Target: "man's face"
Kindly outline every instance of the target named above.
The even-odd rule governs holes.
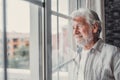
[[[73,34],[77,43],[82,47],[83,47],[91,42],[92,42],[93,38],[93,36],[92,27],[86,22],[85,18],[79,17],[77,17],[73,19]]]

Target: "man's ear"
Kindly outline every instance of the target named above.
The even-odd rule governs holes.
[[[94,25],[93,23],[93,33],[97,33],[98,29],[98,26],[99,28],[97,21]]]

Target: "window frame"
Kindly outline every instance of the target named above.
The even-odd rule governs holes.
[[[31,38],[30,44],[33,44],[31,45],[30,46],[30,67],[31,75],[30,73],[31,77],[30,76],[31,80],[43,80],[43,74],[44,76],[43,71],[44,73],[43,68],[43,45],[44,47],[43,40],[44,42],[43,38],[44,34],[43,36],[43,31],[42,26],[44,26],[40,23],[43,23],[42,15],[41,12],[43,12],[41,8],[40,10],[40,7],[41,6],[42,8],[43,6],[44,5],[43,3],[44,2],[39,2],[42,3],[42,5],[39,5],[39,7],[35,8],[37,7],[33,7],[33,4],[30,4],[30,15],[35,17],[31,17],[30,22],[31,22],[30,25],[30,40]],[[6,39],[7,41],[6,32],[7,34],[6,27],[7,27],[6,24],[7,21],[6,16],[7,12],[6,11],[6,0],[2,0],[3,8],[3,14],[2,12],[3,18],[2,17],[3,21],[3,45],[4,61],[4,68],[3,66],[4,72],[3,70],[4,74],[4,80],[9,80],[8,76],[9,70],[7,70],[7,53],[6,55],[7,51],[7,45],[6,41],[7,43]],[[34,0],[30,0],[33,1],[34,3]],[[36,54],[33,54],[34,53]],[[34,66],[35,65],[37,66]]]
[[[31,44],[30,47],[30,64],[31,76],[31,80],[52,80],[52,55],[51,57],[52,53],[52,43],[51,39],[52,41],[51,35],[52,37],[51,30],[51,15],[56,15],[54,16],[60,17],[66,19],[70,20],[69,19],[70,17],[66,15],[56,12],[51,10],[51,0],[44,0],[42,3],[42,0],[24,0],[29,2],[34,4],[30,4],[30,15],[34,17],[31,17],[30,26],[30,37],[31,35],[30,40],[31,40],[30,43]],[[7,53],[7,48],[6,43],[7,45],[6,41],[7,43],[6,34],[6,20],[7,22],[6,17],[6,0],[2,0],[3,2],[3,37],[4,45],[3,43],[4,49],[4,53]],[[8,73],[7,70],[7,54],[4,54],[4,80],[8,80],[7,73]],[[33,5],[37,5],[37,9],[36,7],[33,7]],[[74,10],[70,9],[68,10],[71,12]],[[79,0],[77,0],[78,3],[81,1]],[[77,8],[81,5],[79,4],[76,4],[79,5]],[[69,3],[69,4],[73,4],[71,3],[73,2]],[[71,1],[73,0],[69,0]],[[41,4],[38,4],[39,3]],[[72,40],[71,41],[72,43]]]

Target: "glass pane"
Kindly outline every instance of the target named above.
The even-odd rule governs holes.
[[[2,6],[3,8],[2,0],[0,0],[0,80],[3,80],[4,78],[4,74],[3,69],[4,71],[3,66],[4,66],[3,59],[4,55],[3,57],[3,24],[2,26],[3,22],[3,13],[2,15],[3,11]]]
[[[53,11],[57,11],[57,0],[51,0],[51,7]]]
[[[2,17],[3,18],[2,14],[3,12],[2,5],[3,7],[2,2],[2,0],[0,0],[0,68],[4,67],[3,66],[3,53],[2,55],[3,51],[2,49],[3,47],[2,41],[3,39],[3,35],[2,37],[3,33],[3,24],[2,26],[3,22],[2,19],[3,21]]]
[[[58,0],[59,2],[58,1],[59,6],[58,10],[59,8],[59,13],[62,13],[68,15],[69,11],[69,0]]]
[[[57,47],[57,41],[58,43],[57,38],[57,17],[52,15],[52,59],[53,63],[52,61],[52,67],[55,67],[56,66],[58,61],[57,60],[57,52],[58,54]]]
[[[51,0],[51,4],[52,10],[57,12],[57,8],[58,10],[58,12],[66,15],[70,15],[70,14],[73,10],[77,9],[77,0]],[[57,4],[58,4],[58,5],[57,6]]]
[[[71,29],[69,25],[68,27],[69,21],[70,20],[59,17],[58,24],[57,23],[57,17],[52,15],[52,79],[55,80],[68,80],[70,79],[70,75],[73,75],[70,72],[71,65],[69,65],[74,63],[71,61],[68,65],[66,62],[73,58],[73,56],[75,52],[73,51],[71,46],[72,42],[72,31],[69,29]]]
[[[68,22],[70,22],[66,19],[59,17],[59,45],[60,43],[59,47],[60,53],[59,54],[63,57],[61,58],[62,62],[61,60],[62,64],[66,58],[65,58],[67,54],[67,49],[70,48],[69,44],[71,43],[67,41],[71,41],[69,39],[70,37],[68,35],[68,30],[71,28],[68,26]],[[70,55],[70,54],[69,53],[69,55]]]
[[[57,16],[52,15],[52,80],[73,80],[73,76],[74,64],[73,58],[75,57],[76,53],[74,49],[75,45],[72,36],[73,38],[72,32],[72,28],[69,23],[70,23],[70,20],[60,17],[59,16],[57,20]],[[71,14],[72,11],[77,9],[77,0],[73,1],[74,0],[58,0],[59,12],[60,13],[67,15]],[[54,3],[56,3],[55,7],[57,7],[57,2]],[[54,10],[56,9],[58,8],[54,8]]]
[[[7,29],[7,46],[8,68],[8,80],[29,80],[30,76],[30,72],[29,67],[30,69],[29,62],[30,64],[29,52],[30,32],[30,8],[29,3],[21,0],[7,0],[7,6],[6,4],[7,10],[7,25],[6,23]]]
[[[70,15],[72,11],[73,13],[73,11],[78,9],[78,5],[81,6],[79,4],[82,3],[80,2],[84,0],[69,0],[69,11],[68,11]],[[78,3],[78,2],[79,2],[80,3]]]
[[[58,47],[58,40],[57,36],[58,38],[57,27],[57,16],[52,15],[52,21],[51,19],[52,23],[52,27],[51,25],[52,29],[52,71],[53,69],[52,74],[52,79],[54,80],[58,80],[58,76],[59,77],[57,74],[56,68],[58,64],[59,60],[59,58],[58,60],[59,56],[58,52],[59,54]]]
[[[81,0],[81,6],[79,6],[85,8],[86,6],[86,0]]]
[[[7,3],[7,45],[8,53],[7,51],[9,63],[8,66],[10,68],[26,69],[29,69],[29,33],[30,29],[29,31],[30,26],[29,23],[30,25],[29,18],[30,18],[29,11],[29,4],[22,1],[8,0]]]

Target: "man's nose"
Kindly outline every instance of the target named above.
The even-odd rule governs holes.
[[[75,34],[79,34],[80,32],[78,28],[75,28]]]
[[[78,28],[74,28],[74,35],[77,34],[81,33],[80,32]]]

